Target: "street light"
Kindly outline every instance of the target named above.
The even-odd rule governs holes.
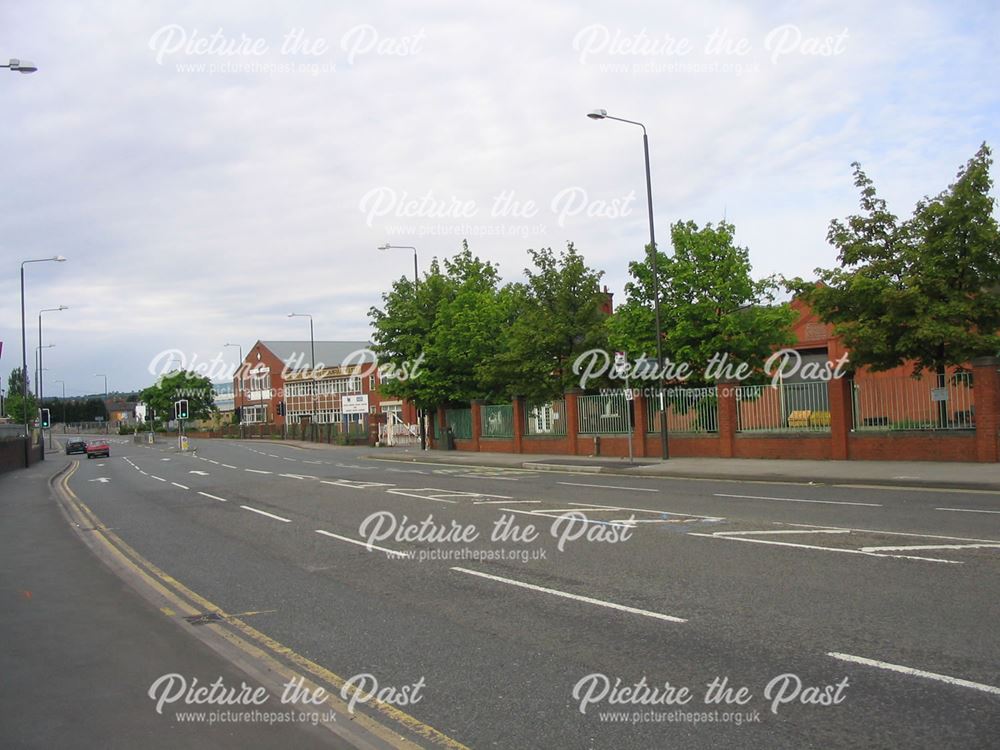
[[[238,344],[226,343],[223,347],[238,347],[239,351],[239,366],[237,370],[239,374],[239,390],[242,395],[243,389],[243,380],[242,376],[243,362],[243,355],[242,346]],[[242,411],[239,419],[241,439],[244,435],[243,420]],[[235,407],[235,398],[236,394],[234,391],[234,409]]]
[[[41,405],[41,395],[38,384],[41,378],[41,374],[42,368],[40,363],[41,359],[41,350],[47,348],[54,348],[55,344],[48,344],[50,345],[38,346],[35,347],[35,364],[36,386],[36,399],[40,409]]]
[[[38,340],[40,349],[49,347],[42,347],[42,314],[46,312],[62,311],[70,308],[61,304],[58,308],[46,308],[39,311],[38,320],[38,328],[39,336]],[[36,382],[39,404],[42,402],[44,391],[41,372],[43,368],[41,351],[39,349],[38,358],[38,378]]]
[[[12,71],[19,72],[23,74],[29,74],[37,71],[37,66],[26,60],[11,58],[8,64],[0,64],[0,68],[8,68]]]
[[[27,388],[26,335],[25,317],[24,266],[29,263],[48,262],[65,262],[66,258],[60,255],[47,258],[23,260],[20,265],[21,318],[22,348],[22,405],[24,421],[25,439],[24,455],[25,467],[29,466],[30,458],[29,431],[29,423],[27,407],[27,400],[28,392]],[[44,460],[44,446],[41,453]]]
[[[414,297],[416,302],[417,291],[419,284],[418,271],[417,248],[410,246],[398,246],[387,243],[378,247],[382,252],[392,249],[406,249],[413,250],[414,264]],[[421,450],[426,450],[426,428],[422,409],[417,404],[417,412],[419,427],[421,446]]]
[[[310,424],[314,425],[316,421],[315,415],[316,405],[316,384],[315,371],[316,367],[314,345],[314,338],[313,317],[311,314],[291,313],[287,317],[308,317],[310,322],[310,335],[311,357],[310,367],[312,378],[312,408]]]
[[[106,434],[109,434],[109,430],[108,421],[110,421],[106,418],[110,415],[107,409],[108,394],[107,375],[105,374],[94,374],[94,377],[104,377],[104,383],[105,397],[104,402],[106,415],[105,420],[105,430]]]
[[[646,129],[642,123],[609,115],[605,109],[597,109],[587,114],[588,118],[599,120],[608,119],[635,125],[642,127],[644,152],[649,232],[649,250],[652,270],[653,286],[657,365],[660,384],[660,426],[662,459],[667,460],[669,456],[666,401],[664,396],[662,343],[662,333],[659,303],[659,284],[651,191],[651,182],[648,137]]]
[[[62,395],[61,399],[62,409],[62,422],[64,430],[63,434],[66,435],[66,424],[65,385],[65,381],[57,379],[52,382],[56,383],[60,383],[62,386]]]

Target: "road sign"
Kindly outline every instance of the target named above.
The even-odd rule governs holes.
[[[369,410],[368,394],[354,394],[350,395],[343,395],[341,399],[342,414],[367,414]]]
[[[932,402],[940,402],[948,400],[948,392],[947,387],[939,387],[931,389],[931,394]]]

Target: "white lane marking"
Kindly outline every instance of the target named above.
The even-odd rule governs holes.
[[[1000,687],[994,686],[905,666],[838,652],[828,652],[828,656],[839,660],[878,668],[918,677],[937,680],[952,685],[970,688],[996,695],[1000,695]]]
[[[806,534],[849,534],[851,531],[836,529],[817,529],[811,530],[804,529],[800,530],[775,530],[741,531],[715,532],[715,535],[720,536],[766,535],[784,535],[791,534],[795,535]]]
[[[543,501],[538,500],[484,500],[480,501],[473,501],[473,504],[538,504]]]
[[[950,544],[928,545],[894,546],[882,546],[862,547],[861,550],[870,552],[889,551],[900,551],[935,550],[939,549],[946,550],[978,549],[987,548],[1000,548],[1000,544],[993,544],[974,543],[970,544]]]
[[[167,457],[159,459],[162,461],[171,461],[172,459],[168,457]]]
[[[253,473],[264,474],[270,474],[273,472],[262,470],[248,469],[244,469],[245,471]]]
[[[318,464],[322,463],[321,461],[317,460],[303,460],[303,463],[312,464]]]
[[[320,480],[320,482],[325,484],[350,488],[355,489],[367,489],[375,487],[392,487],[392,483],[370,482],[358,480],[339,479],[334,481],[326,480]]]
[[[106,477],[100,477],[89,480],[88,481],[92,482],[107,483],[111,480],[110,479]]]
[[[304,479],[311,479],[316,480],[318,477],[312,475],[308,475],[290,474],[283,473],[278,476],[289,478]]]
[[[150,474],[149,476],[154,479],[163,482],[165,482],[168,481],[163,478],[153,475]]]
[[[627,490],[634,491],[655,492],[659,492],[659,490],[654,488],[644,488],[596,484],[579,483],[569,482],[557,482],[557,484],[571,486],[586,487],[606,489]]]
[[[323,530],[314,530],[319,534],[342,541],[364,547],[370,550],[378,550],[391,555],[405,557],[408,553],[383,547],[347,537],[339,535]]]
[[[703,537],[733,541],[737,541],[814,550],[862,555],[886,558],[909,559],[913,560],[954,564],[964,564],[960,561],[904,555],[878,553],[852,549],[831,547],[758,539],[747,537],[721,536],[695,532],[687,532],[689,536]]]
[[[213,499],[223,502],[227,502],[226,498],[219,497],[205,492],[199,491],[198,494]]]
[[[772,500],[788,502],[822,504],[829,504],[855,506],[876,507],[883,507],[881,504],[871,503],[840,501],[831,501],[787,498],[764,496],[755,496],[734,494],[718,493],[713,494],[717,497],[751,499]]]
[[[237,467],[232,465],[226,464],[221,464],[221,466],[231,469],[236,469]]]
[[[187,486],[176,482],[171,482],[171,484],[185,490],[189,490],[191,488]]]
[[[147,472],[143,470],[140,469],[140,473],[144,475],[149,476]]]
[[[501,506],[500,511],[532,516],[537,518],[540,517],[558,520],[562,519],[567,513],[581,513],[581,511],[559,511],[557,515],[551,515],[546,509],[538,510],[525,511]],[[623,526],[628,527],[632,524],[631,520],[620,521],[616,520],[602,520],[587,518],[584,512],[583,518],[577,518],[580,522],[602,526]]]
[[[282,456],[283,460],[290,461],[297,461],[297,459],[288,457],[283,457]]]
[[[276,454],[267,454],[268,456],[277,458],[281,457]]]
[[[673,512],[658,510],[652,510],[648,508],[620,507],[591,504],[584,503],[568,502],[567,505],[578,507],[586,510],[589,508],[613,508],[617,510],[631,511],[661,515],[680,516],[692,518],[699,518],[707,520],[717,521],[724,520],[721,516],[710,516],[687,513]]]
[[[951,508],[937,508],[934,510],[940,511],[963,512],[977,513],[994,514],[1000,514],[1000,511],[986,510],[969,509]]]
[[[560,597],[639,615],[671,622],[681,623],[688,622],[685,619],[606,601],[549,588],[539,586],[525,582],[459,567],[450,567],[451,570],[511,585]]]
[[[284,518],[252,507],[251,506],[241,505],[241,508],[261,515],[269,517],[276,520],[281,521],[286,523],[291,522],[291,519]]]
[[[209,462],[217,465],[219,464],[219,462],[215,460],[209,459],[207,459]]]
[[[923,533],[890,531],[875,529],[859,529],[855,528],[809,524],[804,524],[789,522],[782,522],[787,526],[814,528],[842,529],[854,532],[910,537],[936,539],[943,539],[953,541],[994,543],[1000,544],[1000,540],[994,539],[970,538],[929,534]]]
[[[209,474],[208,472],[197,470],[190,470],[189,473],[192,474],[203,476],[208,476]]]

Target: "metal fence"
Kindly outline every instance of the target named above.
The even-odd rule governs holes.
[[[707,387],[666,389],[665,394],[668,408],[667,413],[668,432],[672,434],[697,433],[718,433],[718,399],[716,387]],[[655,433],[660,431],[660,399],[657,392],[646,399],[647,409],[647,432]]]
[[[802,383],[784,383],[776,385],[736,386],[737,432],[782,432],[797,431],[826,432],[830,430],[829,390],[827,382],[806,382]]]
[[[471,409],[465,408],[463,409],[449,409],[445,410],[446,424],[451,427],[455,438],[462,439],[472,439],[472,430]]]
[[[920,379],[908,377],[856,379],[852,384],[852,396],[854,429],[860,431],[881,430],[901,431],[914,430],[971,430],[975,428],[974,395],[971,373],[956,373],[952,375],[934,375]]]
[[[499,405],[487,405],[482,408],[482,420],[481,429],[482,437],[497,438],[512,438],[514,433],[513,416],[513,408],[511,404],[503,404]]]
[[[567,424],[564,400],[559,400],[537,405],[525,404],[524,435],[529,437],[546,436],[563,436],[567,434]]]
[[[629,434],[631,421],[630,411],[631,403],[626,397],[623,391],[609,394],[582,396],[578,397],[578,434]]]

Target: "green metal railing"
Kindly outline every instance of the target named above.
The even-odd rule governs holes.
[[[462,439],[472,439],[472,430],[471,409],[465,408],[463,409],[449,409],[445,410],[445,416],[447,425],[451,427],[455,438]]]
[[[498,438],[512,438],[514,433],[513,416],[513,407],[509,403],[499,405],[485,405],[481,411],[481,437]]]
[[[578,434],[627,434],[631,433],[630,424],[630,412],[631,404],[626,398],[624,392],[617,392],[612,394],[580,396],[578,400]]]
[[[718,400],[716,388],[712,387],[672,388],[665,391],[668,409],[667,414],[668,432],[672,434],[682,434],[713,433],[718,432]],[[647,419],[647,432],[655,433],[660,431],[660,400],[658,394],[654,394],[646,399]]]

